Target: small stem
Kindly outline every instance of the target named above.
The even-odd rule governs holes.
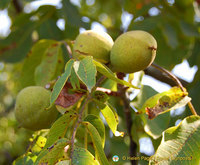
[[[185,91],[184,87],[183,86],[177,77],[167,70],[158,65],[157,66],[154,62],[151,66],[159,70],[164,73],[166,73],[175,83],[176,81],[176,84],[180,87],[183,92]],[[196,112],[194,107],[193,106],[191,102],[188,102],[188,105],[193,115],[197,115],[197,112]]]
[[[72,160],[74,149],[74,143],[77,130],[78,127],[82,120],[83,113],[88,102],[89,102],[90,98],[90,96],[88,96],[83,104],[79,113],[79,116],[77,121],[74,127],[71,140],[71,152],[70,157]]]

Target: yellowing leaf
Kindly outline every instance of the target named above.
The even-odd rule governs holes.
[[[149,119],[153,119],[154,118],[158,115],[162,113],[168,112],[170,110],[176,109],[186,105],[186,104],[192,99],[187,96],[188,94],[188,93],[184,91],[184,92],[178,87],[174,87],[169,90],[162,93],[157,94],[148,99],[144,104],[139,112],[140,113],[144,113],[146,110],[146,112],[148,115]]]

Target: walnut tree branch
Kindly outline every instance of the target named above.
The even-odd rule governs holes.
[[[82,120],[83,113],[85,109],[86,106],[91,98],[90,99],[90,95],[89,94],[82,106],[79,113],[78,119],[75,125],[72,133],[71,144],[71,151],[70,158],[72,159],[74,151],[74,146],[75,138],[78,127]]]
[[[157,69],[152,66],[148,67],[148,68],[144,70],[145,74],[150,76],[158,80],[167,84],[171,86],[173,86],[177,85],[176,82],[173,81],[169,76],[162,72],[161,72]],[[181,83],[184,87],[186,87],[190,84],[188,82],[182,79],[177,77]]]
[[[129,151],[130,157],[133,157],[137,155],[137,145],[133,140],[131,132],[131,129],[133,122],[131,117],[130,102],[126,96],[126,92],[127,88],[122,85],[118,84],[118,91],[120,94],[121,99],[123,100],[124,108],[124,112],[126,121],[127,129],[130,141],[130,149]],[[126,75],[122,73],[119,73],[117,74],[118,78],[123,79],[123,77]],[[135,160],[131,160],[131,164],[134,165],[138,164],[137,163],[137,161]]]
[[[21,1],[19,0],[13,0],[12,2],[16,11],[18,14],[22,12],[23,11],[23,7]]]

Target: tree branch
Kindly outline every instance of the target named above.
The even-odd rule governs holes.
[[[161,72],[152,66],[148,67],[148,68],[144,70],[145,74],[150,76],[158,80],[167,84],[171,86],[175,86],[177,85],[169,76],[162,72]],[[178,78],[181,83],[184,87],[186,87],[190,84],[188,82],[180,78]]]
[[[120,93],[120,97],[122,98],[124,105],[124,112],[126,121],[127,129],[130,141],[130,149],[129,151],[130,157],[136,157],[137,155],[137,145],[133,140],[131,132],[131,129],[133,122],[131,117],[130,102],[127,98],[126,96],[126,92],[127,88],[122,85],[118,84],[118,92]],[[123,77],[126,75],[122,73],[119,73],[117,74],[118,78],[123,79]],[[131,164],[133,165],[137,165],[137,161],[135,160],[131,160]]]
[[[21,0],[12,0],[12,2],[16,11],[18,14],[22,12],[23,11],[23,7],[21,2],[19,1]]]
[[[74,143],[76,134],[78,127],[82,120],[83,113],[85,109],[85,107],[89,101],[90,99],[90,94],[86,99],[81,108],[81,110],[80,110],[78,119],[74,127],[71,140],[71,152],[70,157],[72,160],[74,149]]]

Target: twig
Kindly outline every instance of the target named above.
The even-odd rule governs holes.
[[[125,93],[127,88],[126,88],[122,85],[118,84],[118,90],[120,94],[121,99],[122,98],[124,105],[124,112],[126,120],[127,129],[130,141],[130,152],[129,150],[130,157],[133,157],[137,155],[137,145],[133,140],[131,132],[131,129],[133,122],[131,117],[130,102],[127,98]],[[124,74],[119,73],[117,74],[118,78],[123,79],[123,75],[126,75]],[[137,165],[137,160],[131,160],[131,164],[133,165]]]
[[[85,107],[89,101],[90,99],[90,95],[88,95],[88,96],[83,104],[79,113],[79,116],[77,121],[74,127],[71,140],[71,152],[70,157],[72,160],[74,149],[74,143],[77,130],[78,127],[82,120],[83,113],[85,109]]]
[[[164,73],[166,73],[175,83],[176,81],[176,84],[180,87],[182,91],[186,91],[185,90],[183,86],[177,77],[172,74],[172,73],[158,65],[157,66],[154,62],[151,66],[152,66],[157,69]],[[191,102],[188,102],[188,105],[193,115],[198,115],[193,106]]]

